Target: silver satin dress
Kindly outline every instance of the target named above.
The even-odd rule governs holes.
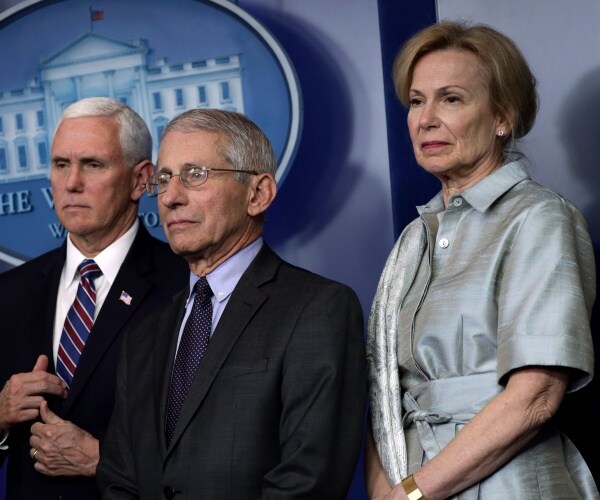
[[[592,245],[583,218],[574,206],[562,197],[532,181],[518,160],[505,165],[444,205],[440,193],[418,211],[427,230],[428,244],[415,279],[402,304],[399,319],[398,357],[408,453],[409,473],[416,471],[443,448],[454,436],[490,399],[503,390],[510,370],[531,365],[570,367],[574,370],[568,391],[579,389],[592,379],[594,358],[589,319],[595,295],[595,269]],[[555,428],[548,426],[512,460],[493,475],[454,498],[464,499],[595,499],[600,497],[589,469],[572,443]]]

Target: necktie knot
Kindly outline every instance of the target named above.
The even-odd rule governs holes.
[[[97,265],[93,259],[85,259],[79,264],[78,269],[79,274],[81,278],[89,279],[91,282],[102,274],[102,272],[98,265]]]
[[[194,288],[197,298],[203,301],[207,299],[212,297],[213,293],[211,288],[205,276],[200,278],[196,283]]]

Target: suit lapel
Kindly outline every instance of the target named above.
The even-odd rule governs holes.
[[[152,257],[146,248],[149,236],[146,230],[140,225],[135,239],[109,291],[101,310],[95,322],[78,364],[73,382],[63,408],[63,415],[66,415],[72,405],[82,391],[97,365],[115,340],[121,333],[125,325],[151,290],[153,284],[144,277],[154,269],[154,265]],[[119,299],[122,291],[126,291],[132,298],[131,304],[128,305]]]
[[[40,354],[45,354],[49,360],[48,373],[55,373],[55,364],[53,350],[54,326],[56,307],[57,294],[62,271],[66,257],[66,245],[64,244],[59,248],[40,258],[44,259],[39,262],[38,269],[39,274],[30,285],[31,289],[28,299],[30,304],[34,305],[35,309],[23,317],[23,326],[20,330],[21,334],[25,337],[21,345],[30,351],[25,359],[36,360]],[[46,396],[51,410],[60,414],[63,400],[57,397]],[[33,364],[27,368],[28,372],[33,368]]]
[[[190,290],[186,288],[174,297],[171,303],[159,317],[157,325],[157,333],[152,351],[154,362],[154,391],[157,429],[156,430],[161,452],[166,449],[165,424],[167,398],[170,384],[171,373],[174,360],[179,328],[185,312],[185,304]]]
[[[54,373],[53,336],[56,306],[56,299],[60,278],[66,257],[66,245],[63,245],[52,254],[50,263],[41,269],[39,282],[34,286],[31,298],[31,304],[39,304],[42,308],[29,316],[31,323],[31,327],[23,330],[31,335],[30,341],[26,344],[36,351],[32,353],[35,360],[39,354],[46,354],[49,360],[49,364],[48,371]]]
[[[272,280],[281,261],[265,244],[260,252],[240,279],[232,294],[209,343],[207,350],[199,367],[178,419],[168,452],[174,447],[206,396],[220,369],[248,323],[254,316],[268,297],[260,288],[265,282]],[[164,410],[161,417],[164,430]],[[162,400],[166,401],[166,391]],[[172,364],[173,354],[170,359]]]

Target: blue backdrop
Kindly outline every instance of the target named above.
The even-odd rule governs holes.
[[[392,1],[348,2],[346,12],[327,19],[327,30],[321,32],[309,22],[266,1],[243,0],[236,3],[265,25],[282,45],[295,67],[303,93],[304,127],[296,158],[268,216],[265,239],[288,260],[349,284],[356,289],[367,315],[379,274],[399,228],[414,215],[414,204],[428,198],[433,184],[412,162],[412,154],[407,154],[403,110],[393,97],[389,83],[393,56],[404,39],[421,27],[436,20],[434,2]],[[356,44],[374,48],[369,54],[358,53],[354,47],[337,47],[333,32],[353,30],[362,41]],[[356,499],[366,498],[360,458],[349,498]],[[303,4],[306,9],[338,11],[340,4],[337,0],[319,0]],[[363,102],[375,102],[378,116],[371,118],[375,125],[367,123],[360,108]],[[358,85],[370,78],[384,82],[385,88],[376,86],[357,89]],[[416,195],[417,182],[424,182],[423,195]],[[268,127],[268,115],[278,110],[269,110],[262,125]],[[18,57],[14,62],[16,73],[21,70]],[[6,241],[7,235],[1,235],[0,248]],[[398,216],[403,207],[409,207],[406,214]],[[375,76],[365,65],[377,68]],[[391,209],[392,192],[394,196],[394,216]],[[373,148],[373,152],[362,154],[367,148]],[[104,7],[100,0],[93,7]],[[388,163],[394,167],[390,173]],[[14,82],[24,81],[15,77]]]
[[[367,1],[316,0],[282,3],[269,0],[238,0],[237,4],[263,23],[274,35],[289,55],[297,72],[304,98],[304,128],[296,159],[268,216],[266,238],[279,253],[290,261],[349,284],[356,289],[367,315],[380,271],[394,240],[406,223],[415,217],[414,206],[428,200],[439,187],[438,182],[415,166],[405,124],[405,112],[394,96],[390,76],[393,57],[405,39],[419,29],[436,20],[436,1],[390,0]],[[581,127],[581,119],[600,103],[596,71],[569,100],[564,115],[563,131],[581,168],[579,175],[598,186],[598,173],[583,167],[598,164],[597,119],[592,117]],[[585,455],[598,481],[600,466],[594,447],[598,440],[598,381],[590,387],[569,397],[559,419]],[[600,250],[600,222],[597,195],[584,213],[589,222],[598,260]],[[349,499],[366,499],[360,462]],[[600,324],[596,305],[593,323],[594,338],[600,338]],[[17,0],[0,0],[0,8],[15,4]],[[0,248],[10,235],[0,234]],[[0,50],[1,59],[7,50]]]

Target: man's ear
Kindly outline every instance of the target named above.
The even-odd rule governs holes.
[[[133,201],[138,201],[142,196],[145,190],[146,181],[154,172],[154,165],[148,160],[143,160],[133,167],[132,179],[133,187],[131,197]]]
[[[277,193],[277,186],[274,177],[269,173],[260,173],[260,174],[252,176],[249,183],[248,214],[251,216],[258,216],[264,213],[272,203]]]

